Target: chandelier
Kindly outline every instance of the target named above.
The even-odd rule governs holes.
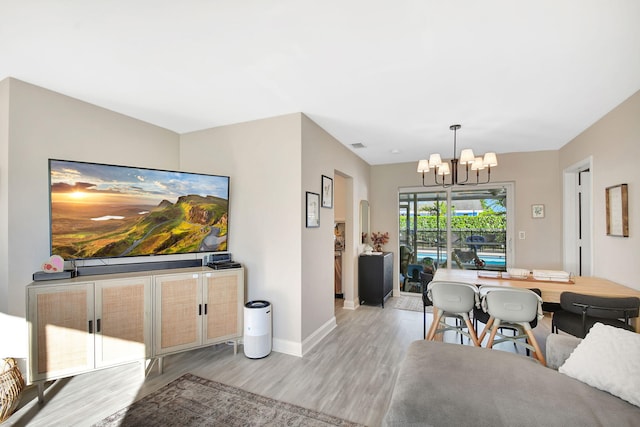
[[[484,156],[476,157],[471,149],[463,149],[460,154],[460,158],[456,158],[457,131],[461,128],[461,124],[455,124],[450,126],[450,130],[454,130],[454,141],[453,158],[448,162],[443,162],[440,155],[436,153],[430,155],[429,160],[423,159],[418,162],[417,172],[422,174],[422,185],[425,187],[434,187],[438,186],[447,187],[458,185],[476,185],[490,182],[490,178],[491,168],[497,166],[497,157],[495,152],[487,152]],[[434,169],[434,176],[435,184],[426,185],[425,176],[431,169]],[[464,180],[460,180],[458,166],[463,164],[465,173]],[[487,169],[486,180],[480,181],[480,171]],[[473,171],[475,171],[475,180],[473,180]],[[450,175],[450,179],[446,178]]]

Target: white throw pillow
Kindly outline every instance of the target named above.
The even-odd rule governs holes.
[[[600,323],[596,323],[590,330],[584,339],[578,345],[558,371],[601,390],[606,391],[640,407],[640,334]]]

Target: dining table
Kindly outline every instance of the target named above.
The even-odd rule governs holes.
[[[605,297],[640,297],[640,290],[636,289],[602,278],[587,276],[572,276],[566,281],[542,280],[534,279],[531,275],[525,278],[508,277],[507,273],[479,270],[439,268],[435,273],[433,281],[448,281],[468,283],[477,285],[513,287],[520,288],[538,288],[542,293],[541,297],[544,302],[559,303],[561,293],[568,291],[583,294]],[[629,319],[636,332],[640,334],[640,317]]]

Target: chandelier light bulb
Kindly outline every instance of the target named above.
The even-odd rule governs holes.
[[[425,159],[421,159],[418,164],[417,171],[418,173],[429,172],[429,162]]]
[[[461,151],[460,160],[460,164],[463,165],[471,164],[475,161],[475,157],[472,149],[465,149]]]
[[[485,166],[490,167],[494,167],[498,165],[496,153],[494,152],[489,152],[484,155],[484,159],[483,162]]]
[[[439,167],[438,165],[437,173],[442,176],[451,174],[450,173],[450,170],[449,163],[442,163]]]
[[[473,163],[472,162],[471,170],[482,170],[486,167],[485,166],[483,162],[483,158],[481,157],[476,157]]]
[[[436,154],[431,154],[429,160],[429,166],[433,168],[440,166],[442,163],[441,157],[440,154]]]

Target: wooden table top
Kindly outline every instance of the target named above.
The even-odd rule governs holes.
[[[483,277],[478,277],[478,270],[445,269],[441,268],[436,271],[433,280],[454,281],[469,283],[478,285],[501,286],[506,286],[522,288],[537,288],[541,290],[543,301],[559,303],[560,299],[560,294],[565,291],[569,291],[584,294],[608,297],[627,297],[631,296],[640,297],[640,291],[602,278],[577,276],[570,279],[575,283],[562,283],[545,281],[531,280],[500,279]]]
[[[482,277],[478,277],[478,270],[445,269],[441,268],[436,271],[433,280],[454,281],[468,283],[477,285],[500,286],[506,286],[522,288],[537,288],[541,290],[543,301],[547,302],[560,303],[560,293],[567,291],[591,295],[606,297],[625,297],[634,296],[640,298],[640,291],[602,278],[577,276],[570,279],[575,283],[563,283],[544,281],[501,279]],[[640,317],[631,319],[631,323],[637,333],[640,333]]]

